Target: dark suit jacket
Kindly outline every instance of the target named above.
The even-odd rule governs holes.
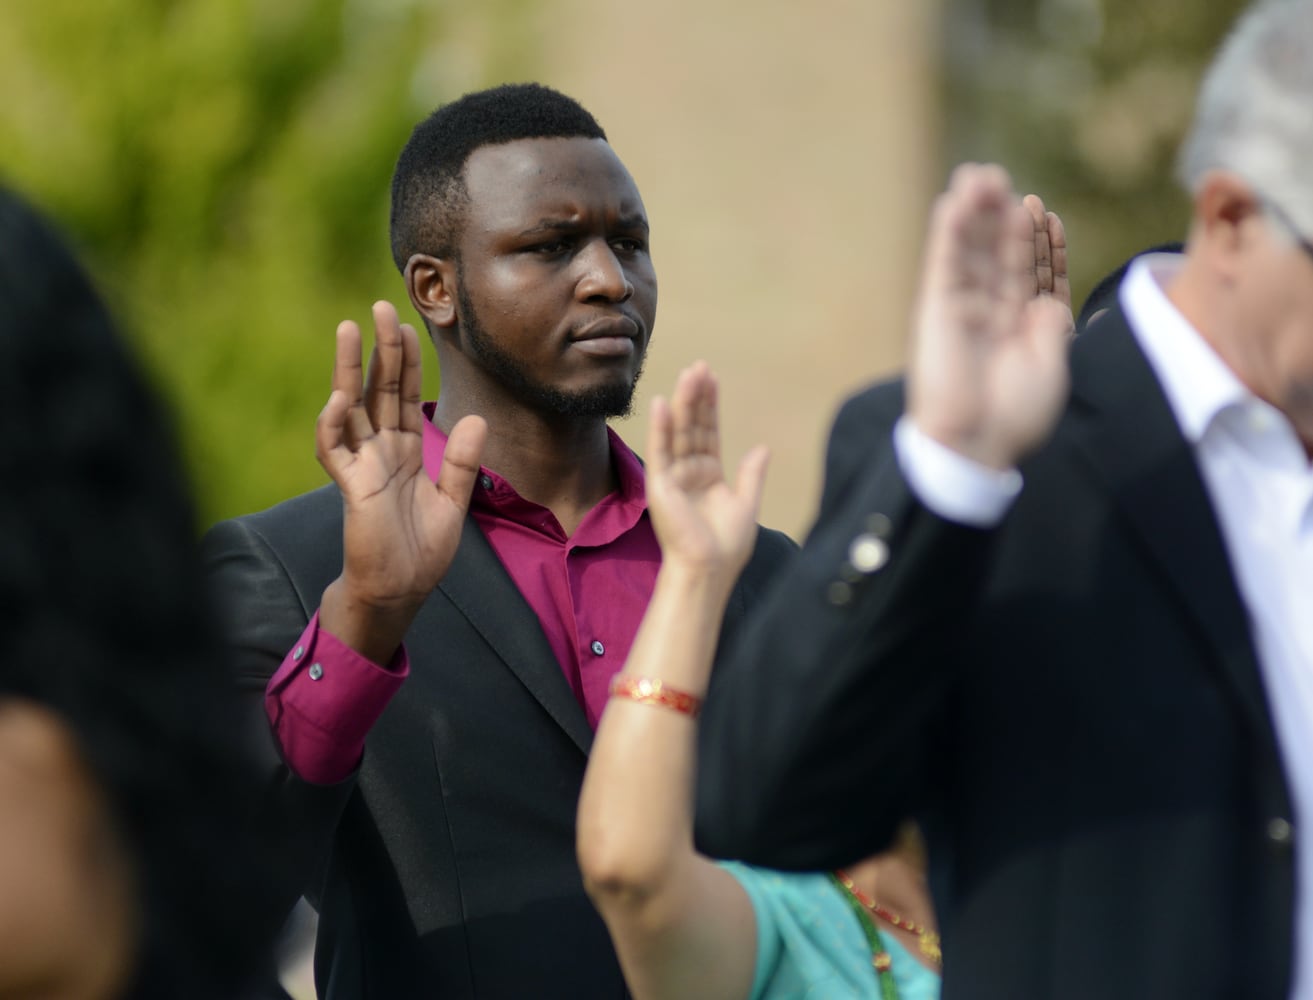
[[[575,809],[592,734],[536,619],[473,520],[467,520],[456,559],[406,635],[412,673],[371,732],[359,772],[338,787],[315,787],[295,779],[277,757],[261,705],[265,685],[309,620],[342,563],[342,510],[338,491],[331,485],[254,515],[218,524],[205,537],[205,556],[235,644],[239,682],[251,703],[251,719],[269,753],[269,826],[283,841],[286,877],[281,888],[287,909],[304,891],[321,912],[315,970],[321,998],[619,998],[625,987],[604,926],[585,896],[575,858]],[[796,548],[785,536],[764,529],[732,600],[726,630],[731,633],[767,577]],[[634,780],[662,780],[658,771]]]
[[[1025,486],[1012,512],[997,531],[974,530],[941,521],[912,497],[893,456],[889,430],[902,409],[901,386],[875,387],[847,402],[833,429],[822,510],[798,562],[761,606],[732,658],[713,680],[701,727],[697,835],[700,848],[778,867],[829,869],[884,847],[902,816],[920,819],[930,841],[932,890],[943,927],[946,998],[1286,999],[1292,962],[1294,871],[1290,801],[1248,623],[1197,463],[1123,317],[1113,313],[1074,345],[1072,398],[1051,442],[1024,467]],[[864,574],[852,570],[849,546],[863,533],[883,536],[891,556],[883,567]]]

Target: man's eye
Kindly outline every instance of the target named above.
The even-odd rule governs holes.
[[[561,240],[553,240],[536,244],[529,248],[530,252],[546,256],[554,256],[568,251],[570,247],[567,241]]]
[[[626,253],[635,253],[643,251],[646,247],[643,240],[636,238],[623,238],[612,242],[612,246],[618,251]]]

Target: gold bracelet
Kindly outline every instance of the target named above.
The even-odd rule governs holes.
[[[617,674],[612,678],[609,688],[609,694],[613,697],[625,698],[640,703],[657,705],[696,718],[702,705],[703,698],[671,688],[658,679]]]

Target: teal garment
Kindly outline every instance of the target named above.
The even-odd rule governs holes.
[[[748,1000],[794,1000],[798,998],[840,1000],[879,1000],[880,992],[866,936],[843,894],[824,874],[783,872],[730,862],[719,863],[742,885],[752,903],[757,926],[757,952],[753,984]],[[941,978],[920,964],[890,935],[883,935],[900,1000],[938,1000]]]

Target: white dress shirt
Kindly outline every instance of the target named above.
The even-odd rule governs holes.
[[[1296,889],[1293,1000],[1313,1000],[1313,468],[1289,421],[1281,412],[1252,394],[1168,299],[1163,287],[1183,261],[1179,254],[1146,255],[1134,261],[1119,291],[1120,301],[1133,332],[1160,383],[1186,441],[1192,446],[1220,526],[1240,595],[1244,601],[1292,797],[1299,883]],[[895,429],[894,442],[900,466],[918,498],[940,517],[985,528],[1001,521],[1020,487],[1020,478],[983,467],[930,440],[905,416]]]

